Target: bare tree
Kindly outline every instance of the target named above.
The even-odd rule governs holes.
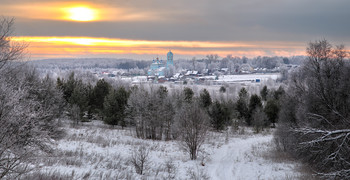
[[[149,91],[141,87],[132,91],[128,100],[128,109],[127,107],[128,114],[128,118],[130,123],[136,126],[136,133],[137,137],[145,139],[146,138],[148,139],[161,140],[164,136],[166,140],[172,139],[172,131],[174,111],[172,101],[170,96],[168,96],[167,88],[160,86],[157,90],[151,89]]]
[[[308,60],[297,73],[293,74],[290,80],[288,89],[282,102],[285,102],[282,107],[279,119],[281,123],[276,134],[277,139],[282,148],[297,157],[307,162],[321,175],[327,178],[340,179],[350,179],[350,147],[350,83],[349,79],[350,71],[349,59],[345,59],[347,54],[343,46],[336,46],[334,49],[331,44],[325,40],[314,42],[310,43],[307,49],[308,56]]]
[[[266,125],[267,121],[267,117],[266,114],[261,110],[263,109],[259,107],[255,109],[252,114],[252,124],[254,127],[255,132],[258,133],[262,131],[263,131],[263,129],[267,124]]]
[[[78,105],[74,104],[69,108],[70,119],[71,118],[73,122],[72,124],[74,128],[75,127],[78,126],[80,121],[81,121],[80,111],[81,111]]]
[[[0,17],[0,69],[3,69],[4,66],[10,62],[20,60],[23,55],[24,50],[26,49],[27,45],[24,43],[15,42],[11,41],[13,30],[14,19],[10,18]]]
[[[150,162],[149,163],[150,159],[149,154],[150,150],[148,149],[146,145],[142,145],[134,149],[131,156],[130,161],[134,166],[137,173],[142,175],[147,168]]]
[[[129,100],[128,98],[127,119],[129,124],[131,125],[135,125],[136,135],[138,138],[142,138],[142,139],[146,138],[146,122],[147,124],[146,117],[146,110],[148,99],[147,99],[149,95],[147,91],[143,88],[141,87],[139,88],[134,88],[130,95]]]
[[[35,157],[40,152],[48,152],[51,150],[48,145],[52,138],[59,138],[62,134],[59,129],[59,125],[57,119],[61,114],[63,107],[63,100],[62,95],[55,87],[54,83],[49,79],[39,79],[37,75],[31,71],[26,66],[22,66],[20,74],[8,74],[9,77],[0,77],[0,135],[0,177],[14,178],[28,171],[27,165],[30,159]],[[9,78],[12,80],[9,83]]]
[[[48,152],[51,150],[48,145],[53,137],[60,137],[56,118],[61,114],[62,106],[62,94],[56,88],[56,87],[49,77],[42,79],[39,78],[35,71],[26,66],[17,66],[13,69],[10,62],[19,60],[25,47],[25,46],[10,42],[11,38],[13,19],[2,18],[0,22],[0,114],[0,179],[15,179],[30,169],[28,165],[31,159],[41,152]]]
[[[191,103],[187,103],[183,104],[182,108],[177,112],[175,122],[178,123],[178,128],[180,139],[180,145],[185,151],[189,153],[191,161],[197,159],[198,152],[200,149],[206,138],[209,125],[209,117],[206,111],[204,111],[196,101]]]

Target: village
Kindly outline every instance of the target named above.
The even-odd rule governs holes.
[[[238,83],[244,85],[246,84],[267,82],[268,80],[273,81],[283,80],[283,72],[292,70],[297,68],[299,65],[284,64],[280,66],[269,69],[261,67],[257,67],[253,68],[250,64],[246,63],[232,68],[225,67],[221,68],[211,68],[205,67],[201,70],[188,69],[184,68],[183,69],[175,68],[173,57],[174,57],[174,52],[168,51],[166,61],[160,60],[158,57],[153,60],[146,72],[139,71],[135,73],[131,71],[123,69],[109,69],[99,72],[92,72],[100,79],[104,78],[121,79],[135,84],[152,83],[159,83],[188,84],[211,85],[233,84]]]

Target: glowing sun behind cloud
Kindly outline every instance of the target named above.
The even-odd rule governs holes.
[[[75,21],[93,21],[97,19],[97,11],[94,9],[87,7],[70,7],[72,8],[67,8],[67,12],[68,14],[67,19]]]

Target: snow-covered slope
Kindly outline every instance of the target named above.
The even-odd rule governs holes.
[[[54,146],[57,152],[48,157],[44,157],[36,160],[36,170],[24,177],[24,179],[94,179],[193,179],[233,180],[246,179],[295,179],[300,175],[295,171],[296,163],[278,163],[269,159],[266,155],[273,149],[271,141],[272,137],[271,132],[263,134],[255,134],[246,129],[244,133],[233,132],[229,131],[221,133],[211,132],[196,161],[191,161],[188,154],[180,149],[177,141],[161,141],[143,140],[135,138],[133,129],[127,129],[111,128],[107,125],[103,125],[100,121],[94,121],[75,128],[65,127],[67,134],[65,138],[56,142]],[[146,168],[143,175],[137,174],[133,165],[130,161],[131,156],[135,149],[140,146],[145,146],[150,150],[149,157]]]

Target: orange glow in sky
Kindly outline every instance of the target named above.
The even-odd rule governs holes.
[[[19,4],[14,4],[4,5],[0,7],[0,12],[8,16],[18,17],[28,19],[47,20],[70,21],[90,22],[91,21],[113,21],[117,22],[126,21],[130,22],[137,21],[142,21],[146,20],[151,21],[161,20],[163,18],[151,12],[145,11],[139,11],[131,10],[127,8],[123,8],[108,6],[104,4],[101,4],[89,2],[75,2],[73,1],[69,2],[49,1],[47,2],[34,2]]]
[[[92,21],[97,19],[96,9],[95,11],[94,9],[87,7],[80,7],[82,6],[78,7],[67,8],[68,16],[67,18],[72,20],[79,21]]]
[[[305,55],[305,47],[311,42],[321,39],[326,39],[335,44],[344,44],[348,46],[350,39],[347,29],[350,27],[349,23],[345,23],[350,12],[346,7],[350,6],[350,1],[338,0],[318,2],[316,9],[314,3],[291,0],[285,0],[288,2],[254,0],[248,3],[244,1],[227,1],[221,2],[196,0],[192,1],[181,0],[177,1],[114,0],[0,0],[0,17],[15,18],[13,29],[14,41],[23,41],[28,42],[27,52],[30,58],[37,59],[49,57],[106,57],[142,59],[151,59],[172,50],[177,58],[189,59],[193,57],[202,58],[209,54],[217,54],[222,57],[229,55],[250,57],[263,56],[292,56]]]
[[[23,41],[29,43],[28,51],[32,58],[59,57],[63,56],[78,57],[93,55],[107,55],[111,57],[119,55],[133,54],[140,55],[152,55],[163,54],[170,49],[177,55],[191,57],[196,56],[200,56],[204,57],[208,54],[217,54],[222,57],[230,54],[234,56],[245,56],[249,57],[262,56],[284,56],[301,55],[305,54],[304,44],[281,42],[272,42],[268,43],[264,42],[218,42],[196,41],[156,41],[103,38],[85,37],[14,37],[12,41]]]
[[[7,5],[1,9],[6,14],[10,16],[33,19],[59,20],[68,21],[95,21],[103,19],[109,19],[101,17],[100,9],[104,9],[104,15],[109,17],[111,12],[113,12],[113,10],[109,8],[105,8],[94,4],[88,3],[66,2],[44,2],[38,3],[32,2],[29,4],[25,4]]]

